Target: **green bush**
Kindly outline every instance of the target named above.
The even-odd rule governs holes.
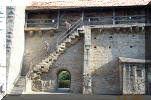
[[[59,80],[59,88],[70,88],[70,80]]]
[[[60,72],[59,75],[59,80],[70,80],[70,73],[66,71],[62,71],[64,72]]]

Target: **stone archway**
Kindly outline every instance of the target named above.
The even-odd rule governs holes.
[[[65,69],[62,69],[58,71],[57,76],[57,92],[66,93],[70,92],[71,84],[71,75],[69,71]]]

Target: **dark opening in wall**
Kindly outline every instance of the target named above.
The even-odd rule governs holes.
[[[71,80],[71,76],[70,72],[69,72],[65,70],[62,70],[58,72],[58,89],[61,88],[67,88],[63,91],[68,91],[69,92]]]
[[[111,46],[108,47],[111,48]]]
[[[93,38],[96,39],[96,37]]]
[[[95,49],[98,47],[94,46]]]
[[[109,36],[110,39],[114,37],[110,36]]]
[[[133,46],[130,46],[130,48],[133,48]]]

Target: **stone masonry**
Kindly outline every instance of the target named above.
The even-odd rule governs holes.
[[[36,59],[40,59],[41,55],[45,56],[44,55],[45,50],[44,41],[46,41],[50,44],[54,44],[55,35],[56,36],[60,34],[56,31],[60,29],[40,30],[35,31],[31,30],[25,31],[25,53],[23,65],[24,65],[22,73],[25,74],[30,70],[30,67],[32,67],[31,73],[31,83],[33,91],[50,92],[56,92],[58,88],[58,72],[62,71],[66,71],[70,72],[71,76],[71,80],[70,91],[71,93],[94,94],[126,94],[128,93],[121,90],[121,84],[123,84],[121,80],[123,77],[120,76],[121,72],[119,65],[120,65],[119,60],[120,57],[135,59],[140,59],[145,60],[145,28],[144,24],[134,23],[135,25],[124,22],[108,23],[114,25],[100,25],[100,23],[93,23],[92,24],[93,20],[89,18],[84,18],[78,23],[84,23],[83,25],[75,28],[74,32],[72,32],[58,45],[56,45],[56,49],[45,57],[44,59],[38,61],[34,66],[30,66],[31,62]],[[93,17],[112,16],[112,10],[105,9],[102,13],[98,10],[92,13],[93,9],[89,9],[91,10],[85,11],[85,16],[88,16],[92,15]],[[67,20],[71,22],[77,18],[81,13],[77,12],[75,18],[73,13],[73,16],[70,10],[67,14],[62,12],[60,16],[60,20]],[[121,13],[121,9],[116,9],[116,14],[119,16],[123,16],[135,14],[144,14],[143,10],[134,13],[132,9],[128,8],[131,9]],[[139,92],[135,91],[129,93],[138,94],[145,94],[144,90],[146,86],[141,84],[143,87]],[[44,13],[44,15],[36,16],[33,18],[48,18],[51,16]],[[104,20],[112,20],[109,18],[104,18]],[[29,19],[34,16],[28,15]],[[50,49],[55,48],[51,45],[50,45]],[[61,26],[63,21],[60,21],[60,28]],[[30,13],[32,14],[36,13],[36,10],[34,13]],[[145,73],[143,68],[143,74]],[[90,24],[85,24],[86,22]]]

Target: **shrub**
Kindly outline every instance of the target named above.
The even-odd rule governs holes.
[[[70,80],[59,80],[59,88],[70,88]]]
[[[62,71],[64,72],[60,72],[59,75],[59,80],[70,80],[70,73],[66,71],[67,72]]]

